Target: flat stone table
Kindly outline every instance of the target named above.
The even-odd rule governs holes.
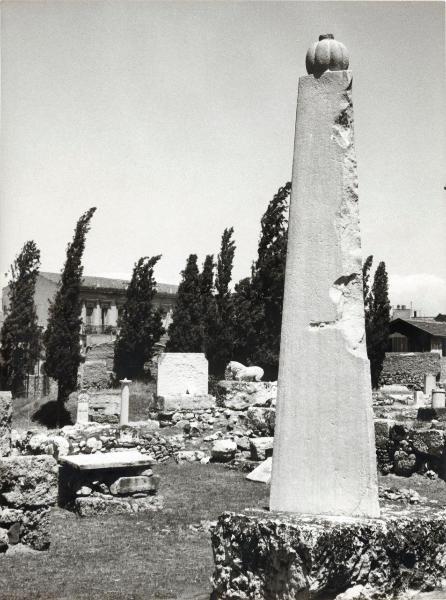
[[[162,509],[162,497],[156,495],[159,483],[159,477],[153,474],[151,467],[154,461],[138,451],[130,450],[117,452],[65,456],[60,458],[61,467],[59,481],[59,503],[66,508],[73,509],[82,516],[89,516],[101,514],[137,513]]]

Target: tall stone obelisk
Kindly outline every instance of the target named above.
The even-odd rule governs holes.
[[[307,76],[300,77],[298,96],[284,300],[270,507],[275,510],[307,514],[377,517],[379,513],[376,461],[369,362],[366,353],[356,163],[353,130],[352,73],[348,69],[348,51],[330,35],[320,37],[307,54]]]

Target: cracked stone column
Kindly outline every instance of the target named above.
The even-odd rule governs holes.
[[[272,510],[300,513],[374,517],[379,516],[376,461],[369,363],[366,354],[356,162],[353,132],[352,79],[346,48],[330,35],[322,37],[307,53],[308,76],[300,77],[299,83],[284,299],[277,406],[270,505]]]

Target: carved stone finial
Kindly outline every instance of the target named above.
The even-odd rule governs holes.
[[[324,34],[319,36],[319,41],[313,44],[307,52],[306,59],[306,67],[308,74],[312,74],[316,77],[318,77],[327,70],[334,71],[344,70],[348,69],[349,63],[349,54],[347,48],[340,42],[334,39],[333,34]]]

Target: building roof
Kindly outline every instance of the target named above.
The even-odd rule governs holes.
[[[399,321],[406,323],[420,330],[433,336],[442,337],[446,337],[446,322],[438,321],[434,319],[408,318],[398,318],[391,322],[396,323]]]
[[[87,275],[83,277],[82,283],[83,287],[91,289],[96,289],[100,288],[107,289],[125,290],[129,284],[129,280],[90,276]],[[173,284],[157,283],[157,291],[160,293],[176,295],[179,286]],[[60,282],[61,275],[57,273],[45,272],[40,272],[40,275],[46,279],[56,284]]]

